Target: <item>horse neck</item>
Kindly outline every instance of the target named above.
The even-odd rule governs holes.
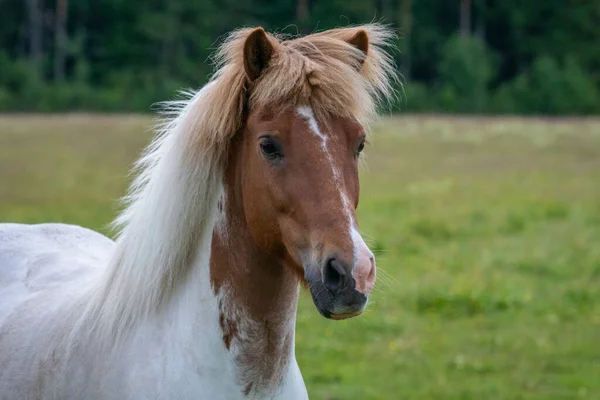
[[[133,186],[131,203],[117,222],[123,227],[110,262],[103,277],[95,288],[84,319],[92,325],[85,330],[92,334],[91,340],[99,349],[114,352],[138,335],[174,337],[195,347],[196,363],[233,364],[245,392],[259,393],[278,389],[295,365],[293,344],[299,280],[292,270],[258,249],[245,223],[241,199],[233,195],[239,192],[239,174],[231,161],[224,172],[218,155],[200,151],[189,140],[202,129],[197,111],[202,97],[202,90],[187,105],[142,160],[142,173]],[[221,195],[222,207],[216,206]]]
[[[230,159],[224,178],[224,195],[219,205],[220,215],[214,230],[211,248],[210,271],[212,286],[219,299],[219,323],[223,333],[222,339],[226,349],[234,355],[237,369],[244,385],[244,391],[256,393],[265,390],[271,391],[280,386],[289,368],[295,366],[294,351],[294,332],[299,290],[299,280],[296,272],[282,261],[261,250],[253,239],[244,216],[243,203],[240,192],[241,172],[237,167],[235,160]]]

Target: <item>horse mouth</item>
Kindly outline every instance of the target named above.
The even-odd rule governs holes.
[[[353,318],[361,315],[366,307],[363,306],[358,309],[339,312],[332,312],[325,308],[321,307],[317,304],[315,304],[317,309],[322,316],[328,319],[335,320],[343,320]]]
[[[342,320],[352,318],[362,314],[362,310],[360,310],[358,311],[349,313],[335,314],[330,314],[329,318],[335,320]]]
[[[361,298],[357,300],[356,297],[351,304],[345,303],[340,304],[339,301],[341,299],[325,295],[323,290],[318,290],[316,296],[314,290],[310,290],[312,295],[314,304],[321,315],[327,319],[338,320],[342,320],[352,318],[361,315],[367,306],[367,297],[357,292],[354,295]]]

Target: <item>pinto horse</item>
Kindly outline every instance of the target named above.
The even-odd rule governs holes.
[[[167,103],[165,118],[157,136],[137,163],[138,174],[126,199],[127,204],[115,223],[119,233],[115,242],[86,228],[61,224],[0,224],[0,399],[168,399],[307,398],[307,392],[294,353],[295,320],[300,286],[308,287],[318,311],[326,318],[343,319],[360,315],[376,278],[374,257],[360,235],[355,211],[359,198],[358,165],[369,121],[374,117],[379,103],[393,96],[395,67],[386,49],[393,33],[378,24],[331,30],[287,40],[267,33],[261,28],[238,30],[228,36],[217,52],[215,74],[204,88],[182,101]]]

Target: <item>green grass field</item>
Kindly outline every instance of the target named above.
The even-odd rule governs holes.
[[[339,323],[319,316],[306,292],[302,297],[298,315],[296,354],[312,399],[600,399],[600,120],[564,120],[430,117],[399,117],[376,124],[367,155],[367,166],[362,172],[360,223],[378,257],[378,287],[364,316]],[[59,221],[83,225],[106,233],[126,186],[128,169],[150,137],[148,117],[70,115],[48,116],[0,116],[0,221],[28,222]]]

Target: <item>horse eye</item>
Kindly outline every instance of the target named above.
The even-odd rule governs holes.
[[[271,138],[266,138],[260,142],[260,147],[261,151],[266,159],[273,160],[277,158],[281,158],[282,156],[278,146]]]
[[[365,145],[365,140],[362,140],[359,145],[357,149],[357,155],[361,153],[364,149]]]

